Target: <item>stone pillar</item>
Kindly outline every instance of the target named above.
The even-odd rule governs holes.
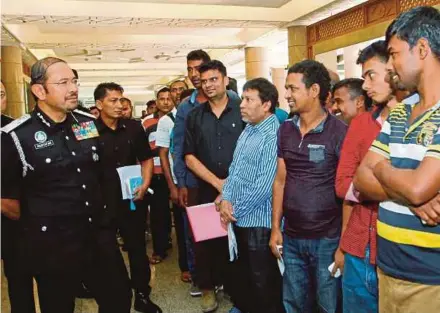
[[[285,82],[287,71],[283,68],[271,68],[271,74],[272,82],[276,87],[278,91],[280,108],[286,110],[288,113],[290,110],[288,104],[285,98],[284,99],[285,87]]]
[[[246,81],[255,78],[262,77],[268,79],[270,78],[269,53],[268,48],[258,47],[245,47],[245,59]]]
[[[292,26],[288,28],[288,43],[289,65],[291,66],[298,62],[299,62],[308,58],[307,51],[307,35],[306,26]]]
[[[357,44],[344,48],[343,47],[344,65],[345,78],[361,78],[362,76],[362,69],[360,65],[356,64],[357,58],[358,58],[360,49],[362,49],[362,45]]]
[[[7,105],[6,114],[16,118],[26,113],[25,104],[24,85],[23,76],[22,55],[20,47],[10,46],[3,46],[1,49],[1,77],[7,93]]]

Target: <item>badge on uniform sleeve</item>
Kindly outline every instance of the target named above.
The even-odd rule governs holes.
[[[82,140],[97,137],[99,136],[98,130],[97,130],[96,126],[93,121],[86,121],[88,122],[83,122],[79,124],[75,124],[71,127],[74,133],[77,140]]]

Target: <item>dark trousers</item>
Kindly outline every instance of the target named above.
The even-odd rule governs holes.
[[[2,215],[2,223],[1,227],[2,237],[2,255],[4,270],[8,285],[8,291],[11,310],[11,313],[35,313],[35,305],[33,293],[33,278],[31,273],[20,267],[17,252],[17,243],[18,229],[19,225],[17,221],[12,221]]]
[[[227,278],[229,277],[228,272],[229,261],[228,242],[227,238],[223,237],[222,238],[218,238],[195,243],[196,266],[197,278],[197,284],[200,289],[205,290],[214,290],[215,286],[223,285],[228,286],[228,282]]]
[[[174,203],[173,204],[173,215],[176,235],[178,248],[178,260],[180,271],[183,272],[188,271],[189,267],[188,266],[188,262],[186,244],[186,238],[185,233],[184,222],[185,208],[181,207]]]
[[[153,243],[153,254],[161,257],[165,257],[168,245],[169,231],[171,216],[169,201],[169,190],[164,175],[153,175],[151,183],[151,189],[153,189],[154,193],[153,195],[149,195],[150,211],[150,225]]]
[[[100,313],[129,313],[131,304],[130,291],[128,278],[122,258],[117,246],[114,228],[109,231],[103,231],[94,227],[91,218],[87,216],[67,216],[63,217],[29,217],[24,221],[20,238],[19,252],[22,269],[31,273],[37,281],[41,313],[70,313],[74,311],[75,299],[77,288],[83,278],[97,299]]]
[[[129,313],[131,306],[131,291],[129,278],[119,247],[116,241],[116,229],[113,227],[101,227],[95,230],[95,240],[92,246],[92,259],[88,269],[86,283],[99,306],[99,313]]]
[[[130,275],[132,288],[139,292],[149,295],[151,291],[151,287],[149,285],[151,277],[151,272],[149,264],[149,261],[146,250],[146,241],[145,237],[147,210],[146,202],[142,201],[136,202],[135,205],[136,209],[132,212],[129,201],[125,200],[126,201],[121,201],[121,205],[118,212],[118,226],[127,251],[130,265]]]
[[[231,296],[235,304],[242,312],[257,313],[277,313],[284,312],[282,301],[282,277],[279,270],[276,259],[269,248],[269,244],[271,229],[260,227],[245,228],[239,227],[234,227],[238,248],[238,259],[232,264],[234,277],[234,284],[232,285]]]

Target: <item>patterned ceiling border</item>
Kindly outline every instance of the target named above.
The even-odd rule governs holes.
[[[2,21],[6,24],[27,24],[60,25],[84,25],[100,27],[111,26],[116,26],[133,27],[142,26],[157,27],[196,28],[200,27],[207,28],[272,28],[281,26],[283,22],[275,21],[253,21],[249,20],[199,19],[181,19],[159,18],[143,18],[121,17],[76,16],[48,16],[42,15],[38,16],[18,15],[2,15]]]

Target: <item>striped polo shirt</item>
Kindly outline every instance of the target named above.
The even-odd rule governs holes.
[[[440,226],[431,227],[423,225],[420,219],[412,213],[408,206],[392,201],[380,202],[377,226],[378,238],[378,257],[377,264],[386,274],[401,279],[422,284],[435,285],[440,284]],[[389,159],[393,167],[403,169],[416,169],[425,157],[432,157],[440,160],[440,101],[429,110],[415,119],[412,123],[408,122],[415,104],[400,104],[392,110],[380,133],[369,150],[380,154]]]

